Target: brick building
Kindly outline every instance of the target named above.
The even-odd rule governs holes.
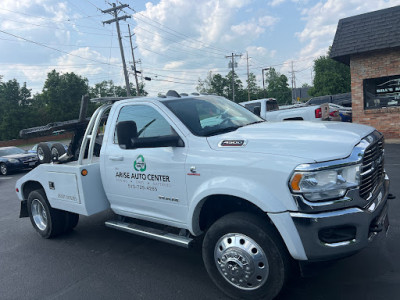
[[[387,139],[400,138],[400,6],[397,6],[339,20],[337,29],[331,51],[331,58],[350,66],[353,122],[370,125],[384,133]]]

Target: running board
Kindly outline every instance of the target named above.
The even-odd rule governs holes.
[[[105,226],[112,228],[130,233],[135,234],[146,237],[172,244],[183,247],[188,248],[191,246],[193,239],[185,236],[170,233],[166,231],[159,230],[154,228],[144,226],[132,223],[129,223],[115,220],[105,221]]]

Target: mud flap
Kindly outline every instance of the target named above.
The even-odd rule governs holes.
[[[21,201],[20,213],[19,218],[29,217],[27,207],[27,200],[22,200],[24,201]]]

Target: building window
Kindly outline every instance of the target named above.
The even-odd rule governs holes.
[[[386,107],[393,107],[400,106],[400,75],[394,75],[396,76],[379,77],[381,78],[363,79],[364,99],[364,109],[374,109]]]

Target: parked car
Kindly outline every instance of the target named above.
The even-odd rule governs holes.
[[[49,160],[57,161],[59,157],[68,151],[68,146],[65,145],[56,141],[50,141],[46,142],[42,142],[35,145],[29,150],[28,151],[29,153],[33,153],[37,155],[40,164],[41,163],[42,163]]]
[[[0,147],[0,171],[1,175],[6,175],[13,171],[26,169],[29,168],[34,168],[38,164],[38,160],[37,156],[33,154],[21,149],[17,147]]]

